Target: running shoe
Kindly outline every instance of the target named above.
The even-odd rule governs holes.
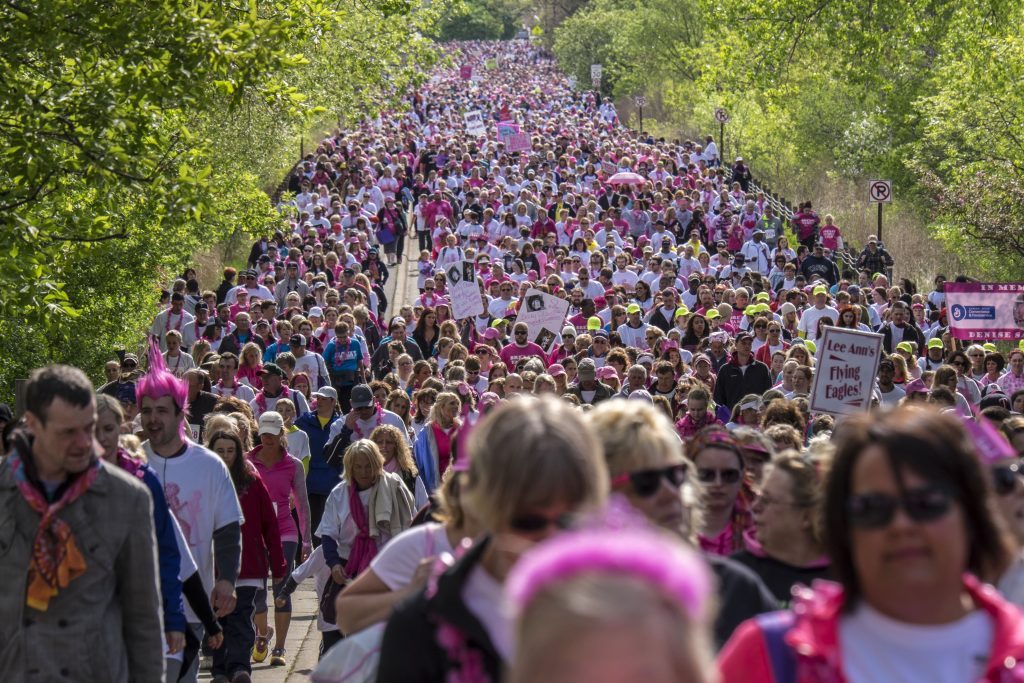
[[[265,634],[258,633],[252,651],[252,657],[253,661],[260,663],[266,660],[269,653],[269,640],[273,637],[274,629],[268,626],[268,632]]]
[[[286,660],[284,656],[285,650],[284,648],[274,648],[271,653],[270,662],[271,666],[283,666],[286,664]]]

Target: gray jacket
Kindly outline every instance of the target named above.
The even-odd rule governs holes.
[[[40,516],[26,503],[16,485],[9,462],[0,463],[0,593],[0,670],[5,681],[44,681],[161,683],[163,678],[162,621],[151,498],[145,486],[114,467],[103,464],[91,488],[57,515],[68,524],[88,568],[52,599],[45,613],[29,608],[25,602],[30,556]]]

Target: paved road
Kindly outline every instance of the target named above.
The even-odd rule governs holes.
[[[317,625],[318,598],[313,580],[309,579],[299,586],[293,595],[293,616],[286,643],[286,666],[270,667],[269,658],[262,664],[253,663],[253,683],[299,683],[305,681],[317,663],[321,638]],[[392,269],[392,275],[385,289],[390,304],[389,316],[403,305],[413,300],[417,293],[415,260],[404,259],[400,265]],[[208,681],[212,678],[208,672],[201,672],[200,681]]]

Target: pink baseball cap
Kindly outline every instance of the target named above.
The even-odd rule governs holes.
[[[598,368],[596,372],[596,377],[599,379],[604,379],[619,378],[614,368],[607,366],[603,366]]]
[[[556,363],[549,366],[546,373],[553,377],[562,376],[566,376],[566,371],[563,365],[558,363]]]

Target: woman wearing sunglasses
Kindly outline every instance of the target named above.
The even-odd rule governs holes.
[[[607,475],[599,444],[577,411],[558,399],[519,399],[500,405],[477,425],[468,438],[469,470],[461,498],[467,512],[485,533],[475,544],[460,546],[455,563],[441,575],[433,577],[416,597],[398,606],[385,629],[377,681],[409,683],[449,680],[499,680],[512,655],[512,619],[502,608],[502,585],[523,552],[569,525],[573,516],[601,506],[607,495]]]
[[[811,585],[812,581],[829,577],[829,560],[824,554],[820,525],[817,520],[817,507],[819,502],[822,476],[816,463],[790,450],[767,466],[760,493],[751,506],[754,522],[754,529],[747,539],[747,548],[730,557],[751,568],[764,582],[782,606],[788,606],[792,589],[796,584]]]
[[[814,681],[940,683],[1023,680],[1024,617],[995,592],[980,585],[999,576],[1011,559],[1002,524],[991,511],[984,473],[961,421],[950,415],[904,407],[889,413],[867,413],[849,417],[836,429],[834,461],[826,483],[822,509],[825,544],[838,585],[822,581],[795,594],[793,611],[758,618],[741,626],[718,659],[723,682]]]
[[[687,454],[694,468],[695,480],[699,488],[702,516],[699,539],[701,548],[706,552],[719,555],[729,555],[744,548],[744,534],[753,527],[748,503],[754,498],[752,492],[744,479],[745,462],[742,449],[730,433],[719,425],[701,429],[687,444]]]
[[[694,470],[684,457],[681,443],[668,420],[654,406],[618,400],[604,402],[588,414],[588,420],[602,445],[608,467],[612,491],[624,495],[631,505],[652,523],[676,535],[695,548],[697,541],[694,516],[695,496],[693,490],[685,488]],[[715,648],[721,648],[741,622],[758,614],[776,609],[777,604],[760,580],[751,572],[729,558],[704,553],[704,557],[717,577],[719,610],[714,623]]]

